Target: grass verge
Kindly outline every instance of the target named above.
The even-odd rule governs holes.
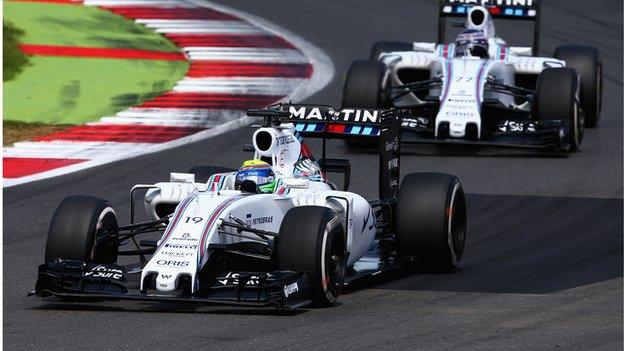
[[[10,146],[16,142],[30,140],[37,136],[62,131],[70,127],[72,125],[53,125],[38,123],[27,123],[18,121],[4,120],[3,123],[3,146]]]

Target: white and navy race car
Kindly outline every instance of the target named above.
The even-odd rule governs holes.
[[[601,111],[602,75],[601,57],[597,49],[585,46],[560,46],[551,57],[536,57],[539,45],[540,6],[538,0],[500,1],[440,0],[440,8],[438,43],[416,42],[378,42],[373,46],[369,60],[355,61],[347,72],[343,93],[343,108],[386,108],[392,106],[411,109],[414,117],[403,120],[404,129],[411,132],[404,134],[404,142],[417,143],[449,143],[473,145],[491,145],[557,151],[575,151],[582,141],[584,127],[597,126]],[[493,18],[531,21],[535,24],[533,47],[510,46],[496,34]],[[466,20],[453,23],[463,29],[454,43],[444,44],[447,18]]]
[[[216,167],[199,166],[186,173],[172,173],[170,181],[135,186],[131,191],[130,225],[119,226],[115,212],[108,201],[91,196],[71,196],[64,199],[53,216],[46,244],[45,263],[40,266],[34,295],[81,301],[116,299],[148,301],[169,301],[295,308],[310,304],[327,305],[335,302],[344,285],[359,277],[417,264],[419,269],[454,270],[462,256],[466,232],[466,205],[462,186],[456,177],[444,174],[416,173],[405,176],[399,186],[400,110],[337,110],[330,107],[280,104],[265,110],[248,111],[250,116],[263,117],[265,122],[253,133],[254,160],[246,161],[238,171],[226,172]],[[322,158],[317,163],[301,135],[326,138],[367,138],[379,143],[379,199],[369,200],[348,190],[350,161]],[[142,200],[149,220],[135,223],[134,202],[144,192]],[[339,190],[327,177],[327,173],[342,173],[343,190]],[[138,256],[137,263],[123,265],[117,260],[121,256]],[[159,235],[155,240],[138,240],[146,235]]]

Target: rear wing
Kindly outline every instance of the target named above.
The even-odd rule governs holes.
[[[472,6],[480,5],[486,7],[493,19],[498,18],[512,20],[528,21],[534,23],[533,38],[533,45],[532,47],[534,55],[538,55],[539,43],[540,22],[541,8],[541,0],[481,0],[477,1],[473,0],[439,0],[438,37],[438,43],[442,44],[446,42],[446,18],[465,18]]]
[[[379,152],[379,190],[380,200],[388,201],[396,198],[398,191],[400,176],[400,166],[401,122],[403,110],[348,109],[338,110],[330,106],[322,105],[285,104],[281,103],[261,110],[248,110],[247,115],[251,117],[263,117],[265,127],[275,127],[285,123],[293,123],[297,132],[303,137],[322,138],[322,159],[326,161],[326,139],[342,139],[359,140],[377,145]]]

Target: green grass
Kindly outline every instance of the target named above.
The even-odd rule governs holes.
[[[19,48],[19,41],[21,36],[23,36],[24,32],[8,22],[3,22],[3,81],[11,80],[23,70],[24,66],[28,64],[28,59]]]
[[[27,2],[17,2],[3,1],[4,19],[9,19],[25,32],[20,41],[30,44],[124,48],[166,51],[178,51],[174,44],[151,30],[110,12],[93,7],[74,5]]]
[[[78,124],[99,119],[141,102],[151,97],[171,89],[176,82],[183,77],[188,68],[187,61],[141,60],[31,56],[29,65],[15,79],[3,83],[4,113],[3,119],[23,122],[53,124]],[[176,47],[162,36],[121,17],[100,9],[74,5],[10,2],[4,1],[4,16],[25,32],[20,41],[26,44],[81,46],[144,49],[164,51],[175,51]]]
[[[55,124],[77,124],[95,120],[103,116],[109,116],[122,109],[139,103],[170,88],[186,72],[186,66],[179,61],[102,59],[84,58],[38,57],[31,57],[32,65],[17,79],[4,83],[4,119]]]

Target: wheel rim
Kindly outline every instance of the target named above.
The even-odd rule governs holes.
[[[467,216],[466,213],[465,197],[463,191],[457,183],[453,189],[452,202],[449,213],[449,226],[448,231],[450,248],[453,252],[451,253],[454,265],[460,260],[462,256],[465,244]]]
[[[323,281],[326,288],[326,296],[332,303],[340,293],[342,284],[343,284],[345,275],[345,255],[342,243],[340,242],[341,238],[339,234],[339,230],[335,229],[329,234],[329,247],[324,258],[325,272],[325,276],[323,277]]]

